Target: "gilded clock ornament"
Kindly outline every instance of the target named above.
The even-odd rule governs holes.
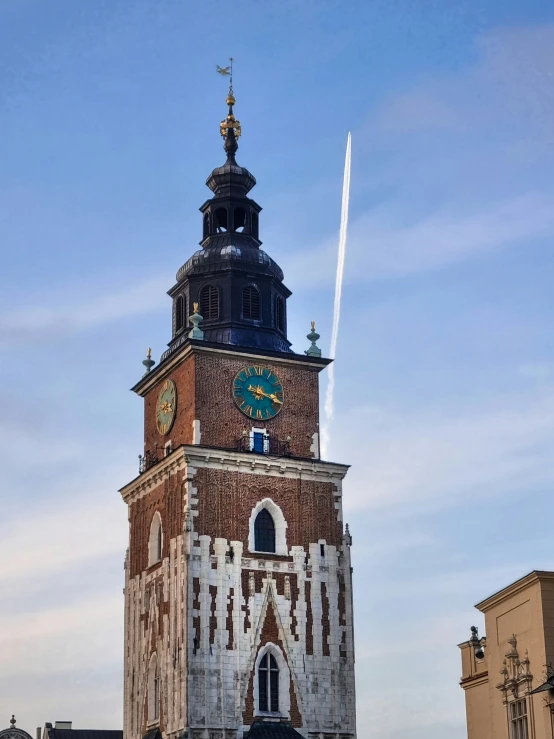
[[[177,404],[177,392],[174,380],[165,380],[159,392],[156,407],[156,422],[157,428],[160,434],[164,435],[168,434],[171,429],[175,419]]]
[[[244,414],[253,419],[259,421],[269,420],[277,415],[283,407],[284,401],[283,387],[277,375],[267,367],[255,365],[242,368],[236,375],[233,381],[232,393],[235,404]]]

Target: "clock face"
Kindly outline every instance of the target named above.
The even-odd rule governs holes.
[[[270,419],[277,415],[283,407],[284,400],[282,385],[276,374],[266,367],[254,365],[241,369],[234,378],[232,390],[234,402],[243,413],[254,420],[262,421]]]
[[[165,380],[160,390],[156,405],[156,420],[157,428],[160,434],[165,435],[171,430],[175,418],[177,403],[177,397],[176,386],[173,380]]]

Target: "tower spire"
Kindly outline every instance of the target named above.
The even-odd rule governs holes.
[[[233,58],[230,56],[230,65],[223,68],[217,65],[217,72],[224,76],[229,76],[229,88],[226,100],[228,107],[228,116],[220,123],[220,132],[224,140],[224,149],[227,154],[227,162],[235,165],[235,154],[238,148],[238,140],[241,134],[241,126],[239,121],[234,117],[233,107],[236,102],[233,89]]]

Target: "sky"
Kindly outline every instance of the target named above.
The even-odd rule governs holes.
[[[81,728],[118,728],[122,720],[123,563],[127,534],[126,511],[117,490],[136,475],[142,444],[142,403],[129,389],[141,375],[146,346],[157,360],[170,337],[170,289],[179,266],[199,247],[206,175],[224,161],[219,130],[227,84],[214,70],[235,57],[236,114],[244,127],[237,159],[256,175],[263,248],[282,266],[289,289],[289,337],[298,353],[307,348],[311,319],[316,321],[324,353],[329,349],[346,136],[352,131],[351,199],[342,311],[335,366],[335,409],[328,458],[352,464],[344,489],[345,516],[353,536],[359,739],[463,739],[466,735],[459,644],[482,619],[472,605],[533,569],[554,569],[549,511],[554,480],[554,300],[551,285],[554,266],[554,8],[543,0],[348,0],[202,0],[0,0],[0,437],[2,462],[0,476],[0,727],[15,712],[19,725],[31,733],[47,721],[71,720]]]

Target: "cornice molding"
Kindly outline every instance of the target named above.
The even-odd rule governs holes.
[[[318,460],[301,459],[292,457],[276,457],[248,452],[242,452],[191,445],[183,445],[125,486],[119,491],[126,503],[131,503],[163,482],[167,475],[184,470],[188,467],[216,469],[247,474],[254,474],[331,483],[339,487],[350,466]]]
[[[554,581],[554,572],[546,571],[533,571],[508,586],[476,604],[475,607],[482,612],[485,613],[495,606],[525,590],[535,583],[546,580],[550,580]]]

